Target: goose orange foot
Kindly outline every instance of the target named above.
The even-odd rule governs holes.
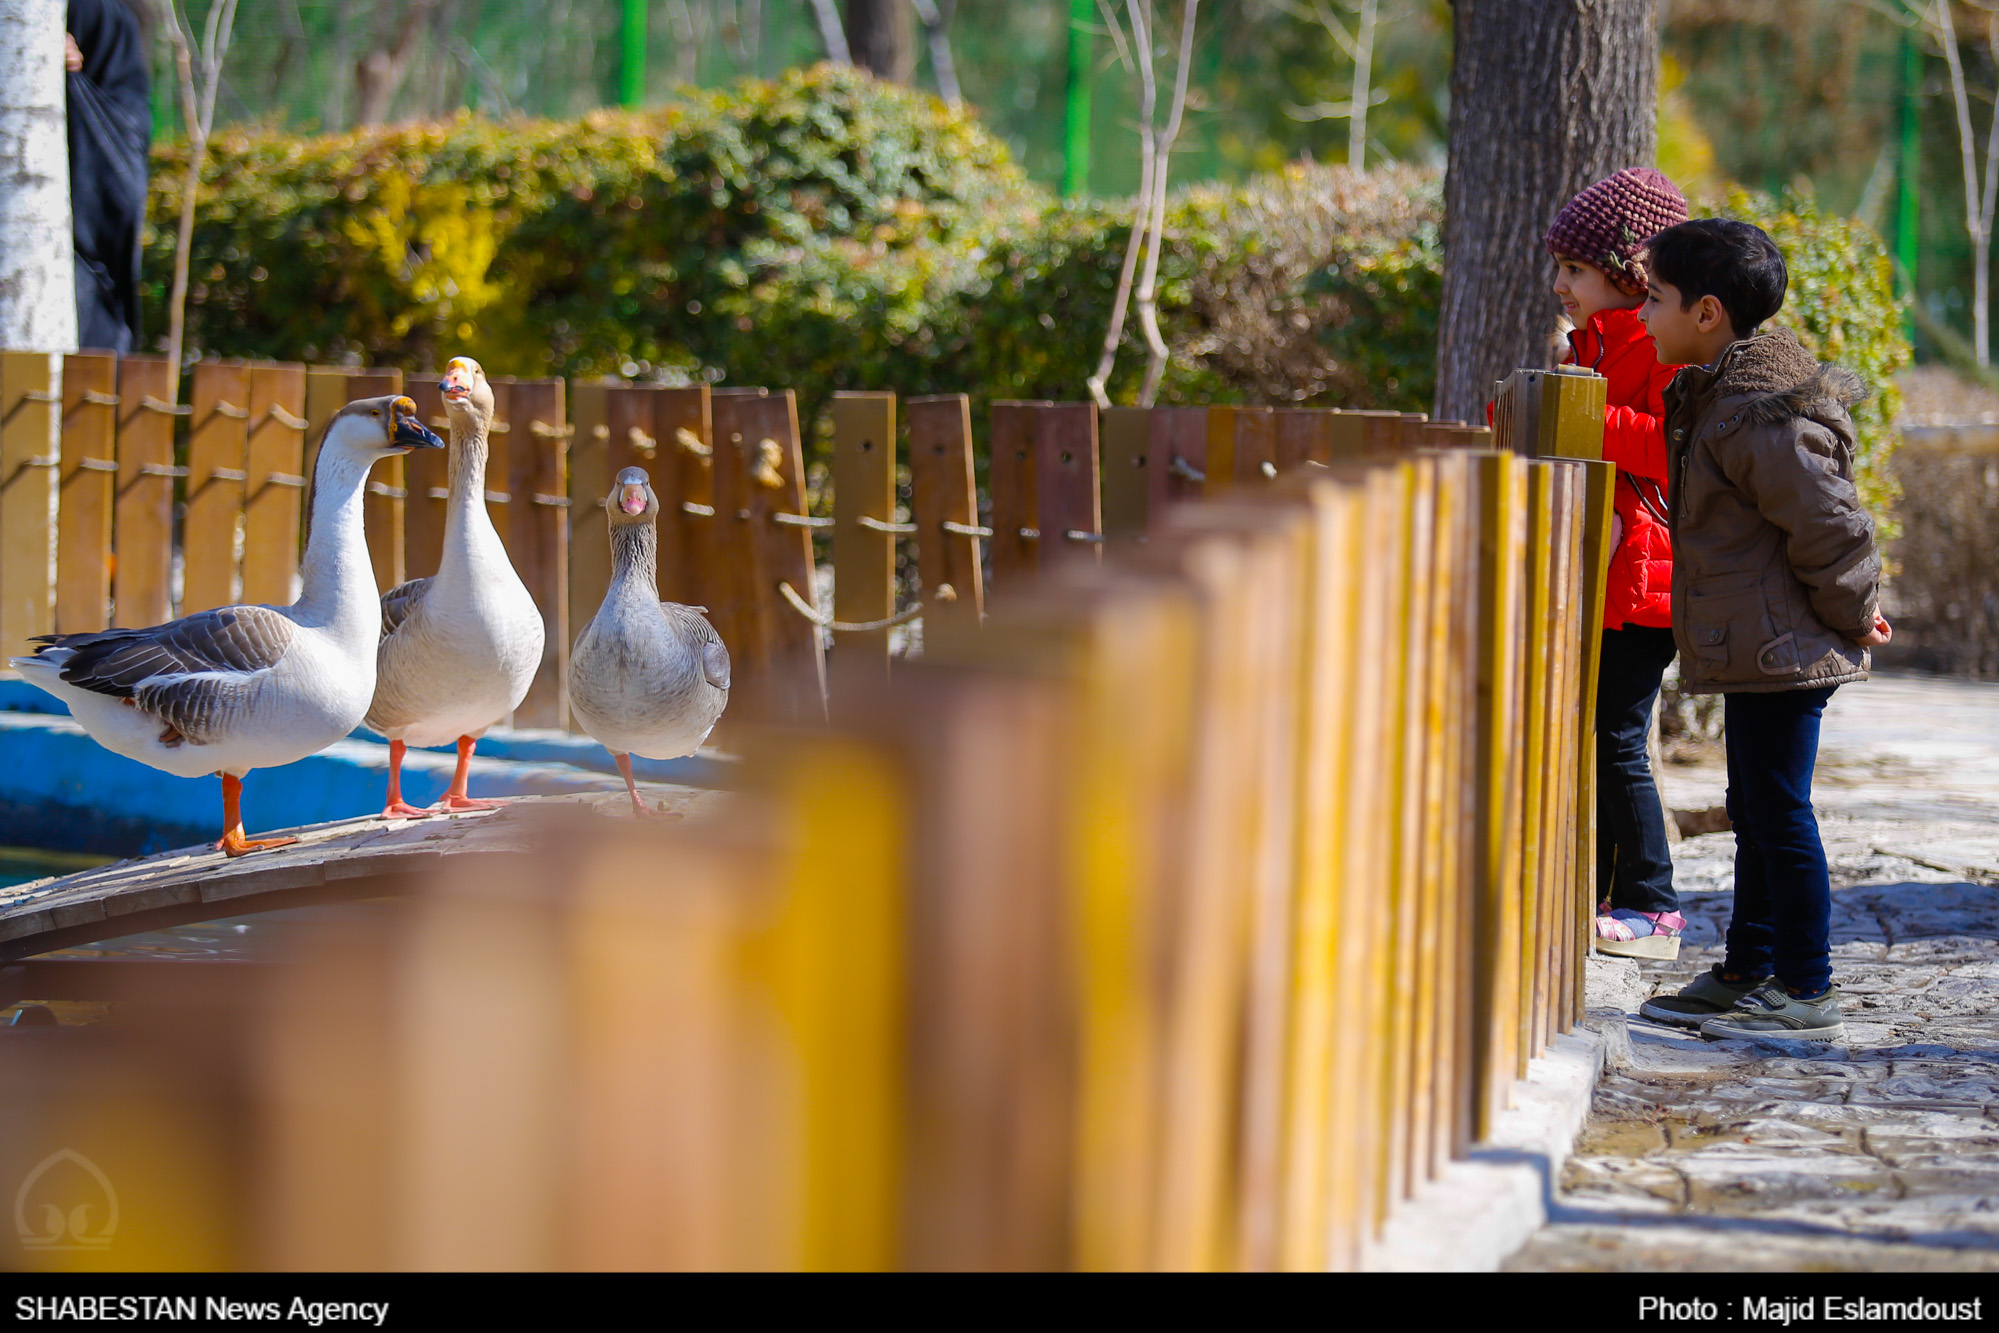
[[[251,852],[295,844],[300,840],[294,837],[251,840],[246,837],[240,825],[229,829],[218,842],[215,847],[231,858],[243,856]]]
[[[447,792],[432,812],[466,812],[499,809],[510,803],[504,799],[473,798]]]
[[[414,806],[398,799],[386,805],[379,817],[386,820],[430,818],[435,812],[426,808]]]

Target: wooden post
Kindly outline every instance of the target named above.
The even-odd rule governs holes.
[[[1330,465],[1333,459],[1333,414],[1325,409],[1293,408],[1274,411],[1274,461],[1279,473],[1293,472],[1307,463]]]
[[[1232,410],[1235,422],[1234,473],[1237,484],[1251,486],[1274,480],[1278,473],[1275,417],[1272,409],[1265,407],[1242,407]]]
[[[516,727],[561,728],[567,720],[567,668],[571,637],[571,613],[567,597],[568,516],[567,467],[569,436],[562,379],[519,380],[511,386],[510,403],[515,422],[507,478],[511,514],[509,553],[517,571],[544,618],[544,660],[514,717]]]
[[[741,401],[737,415],[745,443],[744,494],[753,555],[750,608],[769,647],[770,670],[763,700],[771,718],[796,723],[826,720],[826,680],[822,631],[782,594],[786,585],[807,608],[815,608],[815,569],[811,531],[799,521],[807,518],[802,449],[793,390]]]
[[[449,449],[416,450],[402,457],[406,495],[404,502],[404,568],[407,578],[432,576],[441,562],[448,509]],[[437,372],[427,371],[411,375],[404,391],[416,405],[418,417],[449,443],[450,428]]]
[[[1551,710],[1550,663],[1553,649],[1554,499],[1552,467],[1537,462],[1529,466],[1527,500],[1527,533],[1524,576],[1526,630],[1523,645],[1524,726],[1521,739],[1522,763],[1521,985],[1522,1001],[1514,1077],[1525,1077],[1529,1060],[1539,1054],[1541,1008],[1547,996],[1542,953],[1545,924],[1541,892],[1545,871],[1549,715]]]
[[[1496,450],[1474,456],[1481,480],[1479,537],[1478,730],[1474,762],[1477,802],[1473,831],[1475,842],[1472,982],[1475,992],[1474,1076],[1478,1086],[1473,1133],[1476,1139],[1488,1138],[1497,1115],[1509,1105],[1517,1060],[1520,1001],[1521,919],[1519,896],[1522,799],[1517,775],[1523,719],[1520,709],[1521,649],[1525,603],[1522,575],[1526,540],[1526,474],[1524,461]]]
[[[988,491],[991,504],[992,575],[1003,590],[1033,578],[1040,568],[1043,543],[1039,528],[1034,415],[1047,402],[1002,400],[991,403],[990,414]]]
[[[173,375],[164,357],[126,356],[119,362],[117,454],[118,474],[114,529],[113,625],[130,628],[148,627],[172,619],[171,580],[173,565],[173,480],[178,471],[173,463],[175,406],[164,399]]]
[[[245,492],[249,388],[249,367],[240,361],[202,361],[193,368],[190,399],[193,410],[189,422],[187,495],[182,524],[183,579],[181,608],[184,615],[238,602],[238,550]]]
[[[364,497],[364,526],[379,590],[384,593],[407,578],[403,542],[405,490],[404,457],[384,459],[373,467]],[[342,400],[333,404],[333,411],[353,400],[402,393],[402,372],[393,368],[350,371],[345,374]],[[319,434],[323,436],[324,426],[321,422]]]
[[[1199,407],[1152,408],[1149,470],[1152,487],[1148,511],[1154,526],[1173,503],[1199,498],[1205,490],[1208,460],[1208,408]]]
[[[713,433],[709,387],[704,384],[683,388],[661,388],[653,391],[655,430],[661,452],[654,485],[661,502],[660,587],[663,598],[693,605],[704,605],[707,595],[699,580],[699,571],[713,562],[705,553],[717,530],[713,511]]]
[[[912,517],[918,529],[916,540],[925,611],[924,624],[927,644],[932,632],[950,626],[977,627],[983,618],[984,593],[968,396],[955,394],[910,399],[908,405]]]
[[[1202,490],[1204,496],[1217,496],[1236,485],[1238,480],[1236,461],[1237,439],[1236,418],[1241,409],[1232,405],[1214,405],[1206,408],[1205,459],[1205,479]]]
[[[1104,535],[1110,543],[1143,539],[1148,527],[1154,481],[1148,466],[1151,453],[1151,418],[1155,409],[1132,407],[1112,407],[1101,409],[1102,520]]]
[[[0,658],[32,652],[31,638],[53,632],[56,595],[57,513],[61,442],[63,357],[58,353],[0,351]]]
[[[82,353],[64,359],[56,602],[54,624],[57,633],[87,632],[104,628],[109,622],[112,560],[112,526],[116,476],[117,358],[110,354]]]
[[[303,469],[305,417],[305,368],[299,364],[251,363],[249,374],[244,529],[241,600],[249,604],[288,605],[296,598],[303,501],[308,484]]]
[[[1054,404],[1037,409],[1034,421],[1034,471],[1036,482],[1036,519],[1042,563],[1071,559],[1080,548],[1092,562],[1100,557],[1102,541],[1096,408],[1092,402]]]
[[[896,535],[889,527],[894,522],[896,449],[895,394],[876,392],[836,392],[832,407],[834,431],[833,449],[834,523],[832,543],[835,619],[849,624],[884,620],[894,615]],[[836,675],[844,681],[868,677],[885,678],[889,667],[888,630],[846,631],[837,640],[833,662]]]
[[[769,672],[770,648],[755,602],[759,595],[776,596],[757,579],[755,565],[760,553],[747,520],[750,461],[745,454],[751,441],[742,411],[768,394],[762,387],[712,390],[711,408],[714,437],[712,459],[712,534],[704,550],[708,561],[699,578],[710,617],[732,657],[732,710],[741,719],[751,710],[734,706],[753,702]],[[733,725],[726,714],[723,726]]]
[[[614,381],[571,382],[569,391],[573,433],[570,439],[568,493],[572,502],[568,512],[570,539],[567,595],[572,641],[596,614],[608,585],[611,564],[604,499],[609,493],[613,475],[609,460],[609,398],[615,387]],[[571,730],[577,729],[573,717],[568,723]]]

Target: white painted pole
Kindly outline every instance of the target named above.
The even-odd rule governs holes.
[[[66,8],[62,0],[0,0],[0,349],[60,353],[76,351],[77,321],[66,131],[66,84],[63,58]]]

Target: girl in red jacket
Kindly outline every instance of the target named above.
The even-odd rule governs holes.
[[[1646,245],[1654,234],[1688,219],[1687,202],[1666,176],[1651,169],[1626,169],[1586,188],[1561,211],[1547,234],[1546,246],[1557,262],[1554,290],[1573,324],[1568,362],[1591,368],[1609,380],[1604,457],[1618,467],[1597,703],[1599,908],[1596,945],[1603,952],[1662,958],[1677,957],[1682,928],[1661,802],[1648,762],[1648,733],[1663,673],[1676,654],[1670,616],[1671,550],[1666,523],[1666,459],[1661,394],[1680,367],[1662,365],[1637,311],[1647,292]]]

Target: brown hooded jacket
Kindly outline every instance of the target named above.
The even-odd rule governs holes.
[[[1854,431],[1848,408],[1867,392],[1853,372],[1817,362],[1787,329],[1776,328],[1732,344],[1713,366],[1682,369],[1664,394],[1671,530],[1673,535],[1672,617],[1684,689],[1700,693],[1816,688],[1866,679],[1869,654],[1853,640],[1873,627],[1880,574],[1871,521],[1853,485]]]

